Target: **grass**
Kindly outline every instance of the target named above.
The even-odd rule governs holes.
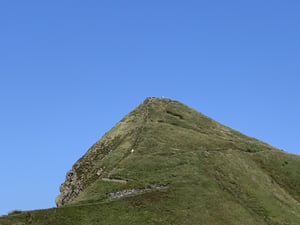
[[[165,99],[148,99],[129,114],[88,151],[74,166],[84,185],[83,191],[78,195],[73,196],[64,207],[26,212],[20,212],[0,218],[0,225],[13,224],[65,225],[84,224],[88,225],[101,224],[119,224],[130,225],[139,224],[193,225],[197,224],[216,225],[226,224],[247,225],[300,225],[300,157],[296,155],[289,155],[253,138],[247,137],[240,133],[222,125],[184,105],[178,102]],[[144,188],[152,184],[163,184],[168,188],[131,195],[123,198],[110,200],[106,197],[108,193],[135,188]],[[102,181],[102,178],[115,178],[128,181],[123,183]],[[100,176],[96,175],[99,168],[104,169]]]

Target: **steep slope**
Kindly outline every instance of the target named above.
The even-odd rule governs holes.
[[[0,224],[15,224],[19,222],[34,224],[146,224],[216,224],[258,225],[300,224],[300,157],[296,155],[291,155],[273,148],[267,144],[249,137],[222,125],[211,119],[178,102],[167,99],[148,98],[143,103],[130,113],[88,150],[86,154],[74,164],[73,168],[67,173],[66,180],[61,186],[61,194],[55,199],[59,208],[14,214],[0,219]]]

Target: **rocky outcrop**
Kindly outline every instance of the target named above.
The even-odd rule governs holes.
[[[60,194],[56,199],[56,204],[58,207],[63,205],[70,200],[75,197],[81,192],[83,188],[82,181],[82,176],[81,178],[77,175],[76,171],[72,169],[67,173],[65,182],[60,186]]]
[[[165,189],[169,186],[160,184],[155,184],[153,185],[149,185],[148,187],[144,188],[137,188],[121,190],[122,191],[108,193],[107,196],[110,199],[114,199],[121,198],[126,196],[138,194],[148,192],[154,190],[158,190]]]

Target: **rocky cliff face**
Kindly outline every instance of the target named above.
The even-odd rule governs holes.
[[[63,205],[70,200],[78,195],[83,189],[83,184],[82,186],[83,178],[84,177],[78,177],[76,170],[72,169],[66,174],[66,178],[64,183],[60,185],[60,195],[58,196],[57,197],[55,201],[58,207]]]

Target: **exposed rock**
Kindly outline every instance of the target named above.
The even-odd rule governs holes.
[[[149,185],[149,186],[145,188],[135,189],[127,189],[116,192],[112,192],[107,194],[107,197],[110,199],[115,199],[120,198],[131,195],[147,192],[153,190],[157,190],[166,189],[167,187],[166,185],[156,184],[152,185]]]
[[[56,204],[58,207],[63,205],[68,201],[74,197],[78,196],[78,195],[83,188],[82,187],[82,183],[80,178],[78,178],[76,171],[72,169],[66,174],[66,179],[64,183],[60,185],[60,195],[56,197],[56,201],[55,199]]]
[[[96,173],[97,176],[101,176],[101,175],[103,171],[103,169],[101,167]]]

